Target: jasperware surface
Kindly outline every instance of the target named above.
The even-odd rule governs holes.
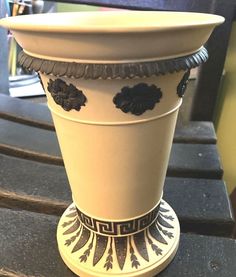
[[[71,270],[82,277],[122,276],[127,277],[151,277],[163,270],[173,258],[178,248],[180,231],[178,219],[173,210],[162,198],[163,188],[178,111],[185,91],[191,68],[195,67],[206,61],[208,54],[203,47],[215,26],[223,22],[224,18],[214,15],[187,13],[134,11],[94,12],[47,14],[24,16],[1,19],[0,25],[10,28],[24,51],[20,59],[25,68],[38,70],[46,93],[71,188],[74,203],[65,211],[58,225],[57,237],[59,249],[62,258]],[[95,72],[96,78],[91,77]]]
[[[0,25],[11,29],[18,42],[26,52],[32,56],[54,60],[99,63],[119,63],[129,61],[142,61],[164,59],[190,54],[197,51],[207,40],[211,32],[215,26],[223,22],[224,18],[220,16],[195,13],[189,13],[138,11],[122,11],[117,12],[87,12],[65,13],[49,14],[29,15],[17,17],[11,17],[0,20]]]

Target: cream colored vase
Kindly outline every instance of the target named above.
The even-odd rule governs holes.
[[[181,104],[191,68],[196,67],[207,60],[207,51],[202,46],[207,40],[215,26],[225,21],[222,17],[204,14],[160,12],[94,12],[34,15],[2,19],[0,25],[11,29],[16,39],[24,50],[20,55],[19,62],[24,68],[38,70],[47,95],[48,105],[51,110],[74,201],[62,216],[58,225],[57,237],[60,254],[70,269],[80,276],[153,276],[165,268],[173,258],[178,247],[180,233],[178,220],[173,210],[162,198],[163,187],[178,111]]]

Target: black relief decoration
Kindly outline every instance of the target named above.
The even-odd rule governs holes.
[[[108,252],[108,253],[105,264],[104,265],[104,269],[105,267],[108,272],[108,270],[113,268],[113,254],[112,243],[113,239],[111,236],[110,241],[110,246]]]
[[[141,232],[134,235],[134,242],[137,249],[140,255],[147,261],[149,261],[149,258],[147,250],[145,238],[145,234],[144,231]]]
[[[147,227],[153,222],[154,222],[157,217],[159,210],[160,206],[159,205],[152,210],[152,211],[145,215],[135,219],[126,221],[116,222],[107,221],[103,221],[99,219],[93,218],[85,214],[77,208],[77,212],[79,219],[83,224],[85,226],[90,230],[94,232],[96,232],[102,235],[127,235],[138,232],[143,230]]]
[[[160,207],[160,212],[166,213],[164,212],[168,212],[170,211],[166,209],[161,206]],[[161,205],[164,205],[164,203],[161,203]]]
[[[56,79],[54,80],[50,79],[47,88],[56,103],[61,106],[64,110],[69,111],[73,109],[80,111],[80,110],[83,105],[84,107],[87,100],[86,96],[84,95],[82,91],[77,89],[74,85],[71,84],[67,85],[64,81],[60,79]]]
[[[84,222],[80,222],[81,215],[78,209],[74,207],[69,208],[69,213],[65,216],[69,219],[61,225],[64,231],[63,234],[66,238],[64,246],[71,247],[71,253],[75,253],[80,250],[78,259],[82,264],[92,260],[91,265],[95,267],[104,257],[105,261],[102,266],[108,271],[112,270],[114,268],[115,254],[120,270],[123,271],[127,260],[129,258],[132,268],[138,269],[142,261],[149,262],[149,250],[154,251],[157,256],[163,255],[163,250],[160,244],[168,244],[169,239],[175,238],[170,229],[174,227],[169,222],[174,222],[174,217],[168,214],[169,210],[165,208],[165,202],[160,202],[162,203],[146,215],[134,220],[122,222],[117,222],[119,227],[121,223],[125,223],[122,228],[122,230],[126,230],[127,226],[135,224],[140,228],[151,222],[144,230],[128,236],[111,237],[95,233],[86,227],[84,223],[94,224],[93,219],[84,217],[82,216]],[[99,222],[94,222],[96,226]],[[111,227],[109,225],[106,231]],[[103,221],[103,229],[105,226]],[[91,259],[87,259],[91,256]]]
[[[116,254],[119,266],[122,271],[123,269],[127,255],[127,241],[128,243],[127,237],[116,237],[115,239],[114,237],[115,244]]]
[[[88,247],[80,257],[79,256],[80,262],[86,262],[88,258],[93,247],[94,240],[94,236],[96,235],[93,234],[92,240],[90,244],[89,243]]]
[[[182,78],[179,84],[178,83],[177,92],[178,96],[182,98],[183,97],[186,90],[190,74],[190,70],[187,70],[187,71]]]
[[[100,222],[100,224],[98,226],[98,232],[102,234],[108,235],[112,235],[113,233],[118,234],[117,231],[118,230],[114,228],[113,222]],[[94,226],[96,226],[95,224]]]
[[[161,224],[157,224],[157,227],[160,232],[161,232],[170,239],[174,238],[173,233],[163,229],[160,225]]]
[[[160,213],[157,218],[157,221],[163,226],[167,228],[175,228],[165,220],[164,221],[163,217],[161,217]]]
[[[103,256],[107,247],[108,239],[108,237],[107,236],[103,236],[96,234],[96,242],[94,255],[93,260],[93,266],[95,266],[100,260]]]
[[[148,234],[147,230],[146,233],[146,234],[148,242],[151,246],[152,250],[154,251],[157,256],[162,255],[163,250],[156,245],[152,240]]]
[[[113,99],[113,101],[117,108],[121,109],[124,113],[128,113],[129,112],[137,116],[141,115],[146,111],[148,110],[152,110],[155,106],[155,104],[159,102],[162,95],[161,89],[156,87],[155,85],[149,85],[145,83],[140,83],[131,88],[129,87],[123,87],[120,92],[116,94],[116,95]]]
[[[78,241],[74,247],[73,248],[71,253],[73,253],[81,249],[88,241],[90,237],[91,233],[87,228],[83,227],[82,228],[82,232]]]
[[[165,215],[161,213],[160,214],[161,216],[168,220],[169,220],[173,221],[174,219],[174,217],[170,215],[170,216]]]
[[[129,243],[130,257],[132,269],[134,267],[137,269],[140,265],[140,264],[136,255],[135,256],[135,252],[132,246],[131,241],[131,237],[129,237]]]
[[[65,244],[66,246],[70,246],[74,241],[75,243],[75,240],[79,237],[80,233],[80,229],[76,234],[72,236],[68,239],[66,240]]]
[[[71,234],[72,233],[79,229],[79,228],[81,224],[79,220],[77,219],[76,219],[73,225],[62,234],[64,235]]]
[[[105,64],[82,63],[54,61],[33,57],[27,54],[23,51],[18,55],[19,64],[24,68],[30,70],[34,69],[36,71],[49,75],[53,75],[57,77],[65,76],[70,78],[72,77],[77,79],[81,78],[88,79],[122,79],[140,77],[138,78],[156,76],[175,72],[184,71],[196,67],[205,62],[208,58],[208,54],[206,49],[203,47],[195,53],[186,56],[164,60],[125,63]]]
[[[158,228],[157,228],[155,223],[151,225],[149,229],[149,231],[152,237],[157,241],[163,244],[167,244],[167,242],[161,234]]]
[[[73,219],[69,221],[63,222],[62,227],[64,228],[72,224],[76,219],[75,217],[74,219]]]

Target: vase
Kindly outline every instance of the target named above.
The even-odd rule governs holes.
[[[215,26],[225,21],[221,16],[191,13],[127,11],[112,12],[94,12],[46,14],[2,19],[0,24],[10,29],[23,50],[19,57],[19,63],[25,68],[39,72],[47,97],[48,106],[51,111],[72,193],[73,203],[66,209],[59,222],[57,232],[58,247],[62,258],[66,264],[73,272],[82,277],[86,276],[154,276],[166,267],[174,257],[178,247],[180,232],[179,223],[175,212],[162,198],[162,194],[178,111],[182,101],[191,69],[198,66],[207,60],[207,50],[203,47]]]

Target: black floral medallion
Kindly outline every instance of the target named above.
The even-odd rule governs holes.
[[[72,109],[74,109],[80,112],[81,106],[85,106],[87,99],[86,97],[81,90],[78,90],[75,86],[71,84],[67,85],[64,81],[60,79],[56,79],[54,80],[50,79],[48,83],[48,87],[47,88],[56,103],[61,106],[64,110],[69,111]]]
[[[160,206],[158,215],[156,220],[148,227],[146,229],[132,235],[124,236],[107,236],[98,234],[88,229],[81,223],[75,206],[70,207],[70,212],[66,215],[67,221],[62,222],[63,236],[65,236],[65,240],[64,244],[66,247],[70,247],[70,253],[78,253],[78,262],[87,264],[88,263],[94,267],[99,263],[107,271],[112,271],[114,267],[114,263],[117,263],[119,270],[122,272],[126,266],[130,264],[132,269],[137,269],[145,262],[149,262],[153,252],[157,256],[163,256],[164,249],[161,245],[168,245],[174,238],[174,234],[173,234],[175,218],[171,214],[171,212],[163,200]]]
[[[121,109],[124,113],[128,113],[129,112],[137,116],[142,115],[145,111],[150,110],[152,110],[155,106],[155,104],[159,102],[162,95],[161,89],[156,87],[155,85],[149,85],[145,83],[140,83],[131,88],[129,87],[122,87],[121,92],[117,93],[113,99],[113,101],[117,108]]]
[[[182,78],[179,84],[178,83],[177,92],[178,96],[182,98],[183,97],[186,90],[190,74],[190,70],[187,70],[183,77]]]

